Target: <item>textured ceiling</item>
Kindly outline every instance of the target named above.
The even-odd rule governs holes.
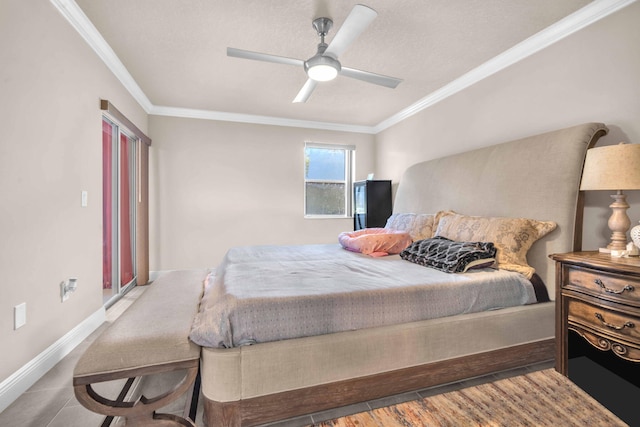
[[[318,37],[311,24],[314,17],[327,16],[334,20],[334,27],[327,37],[328,44],[356,2],[341,0],[307,1],[295,0],[75,0],[79,6],[113,50],[153,105],[354,125],[373,126],[404,109],[501,53],[588,4],[589,0],[369,0],[365,4],[378,12],[377,18],[339,59],[344,66],[402,78],[403,82],[394,90],[341,76],[332,82],[320,83],[306,103],[297,105],[291,102],[307,79],[304,71],[298,67],[226,57],[226,47],[232,47],[307,60],[315,54]]]

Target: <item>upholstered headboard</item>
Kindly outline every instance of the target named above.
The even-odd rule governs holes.
[[[465,215],[515,217],[554,221],[559,225],[555,230],[535,243],[528,253],[527,260],[545,282],[551,298],[555,299],[555,272],[553,263],[547,256],[552,253],[558,253],[581,249],[583,198],[579,188],[583,164],[587,149],[593,146],[597,140],[609,131],[603,123],[587,123],[576,126],[415,164],[406,170],[399,184],[394,201],[394,213],[433,213],[443,210],[451,210]]]

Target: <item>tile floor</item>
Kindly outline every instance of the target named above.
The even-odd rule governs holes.
[[[24,426],[29,427],[82,427],[101,426],[105,417],[92,412],[83,407],[75,398],[72,386],[72,374],[75,364],[82,353],[97,336],[144,291],[145,287],[136,287],[107,310],[107,321],[12,404],[0,414],[0,427]],[[277,423],[265,424],[270,427],[300,427],[351,414],[420,398],[528,372],[553,367],[553,361],[465,381],[394,396],[291,419]],[[139,391],[147,396],[155,396],[154,389],[165,389],[166,384],[175,383],[177,377],[175,373],[146,379],[139,384]],[[106,397],[115,398],[123,385],[124,381],[105,383],[95,389]],[[181,401],[176,402],[167,408],[163,408],[160,412],[182,414],[186,398]],[[196,419],[196,425],[203,426],[201,404]],[[117,419],[111,424],[115,427],[123,425],[122,420]]]

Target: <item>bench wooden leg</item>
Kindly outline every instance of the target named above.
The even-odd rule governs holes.
[[[141,396],[138,400],[131,402],[116,401],[105,398],[97,393],[90,384],[74,386],[75,395],[81,404],[90,410],[108,416],[119,416],[125,418],[125,426],[130,427],[144,427],[148,426],[161,427],[174,427],[178,426],[197,427],[192,420],[169,414],[156,414],[156,410],[163,407],[177,399],[193,385],[198,374],[198,367],[188,368],[183,380],[171,390],[158,396],[151,398]]]

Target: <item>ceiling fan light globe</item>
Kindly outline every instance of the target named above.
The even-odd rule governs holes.
[[[333,80],[337,76],[338,72],[337,69],[330,65],[319,64],[321,65],[316,65],[308,69],[307,72],[308,77],[316,81],[321,81],[321,82]]]

